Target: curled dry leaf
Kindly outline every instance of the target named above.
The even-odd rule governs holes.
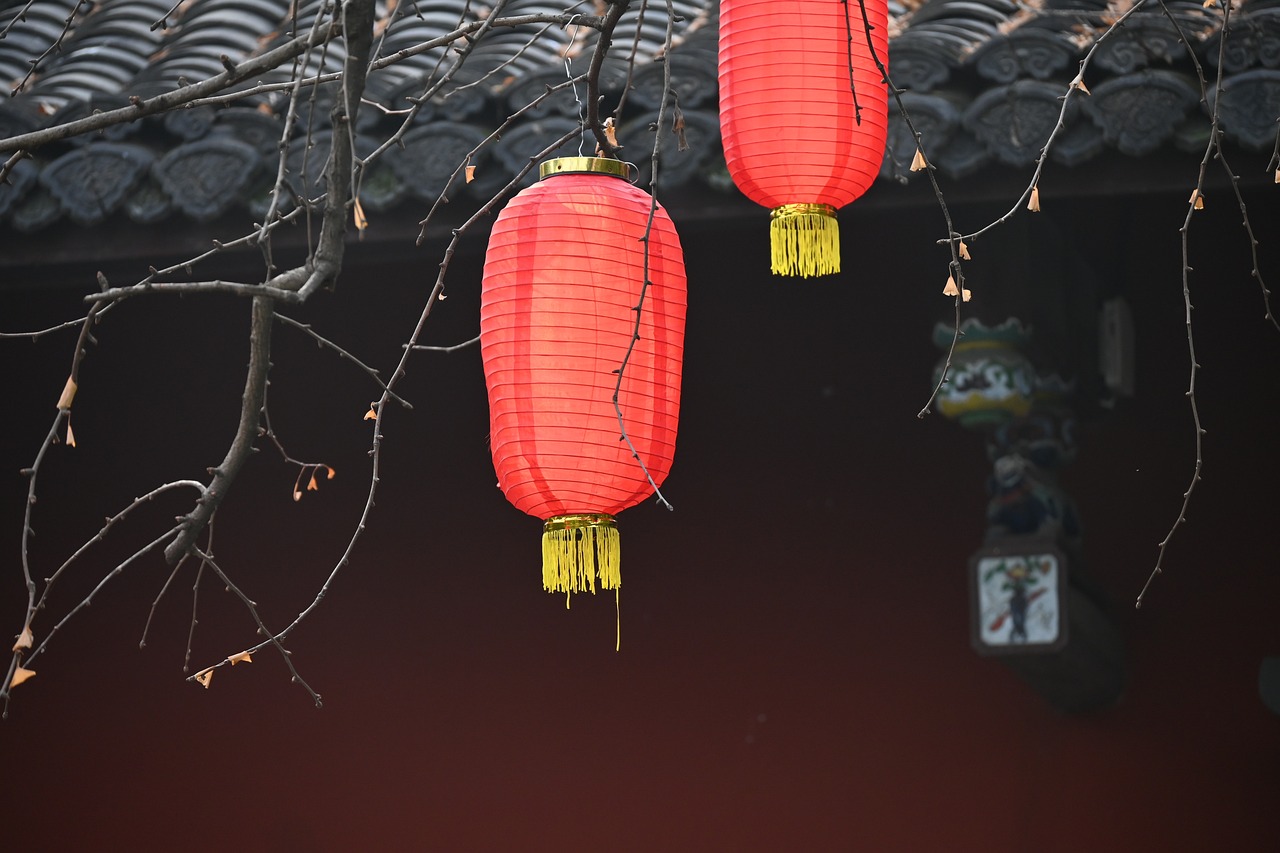
[[[686,130],[686,121],[683,113],[677,105],[674,110],[673,126],[672,127],[677,139],[677,151],[687,151],[691,149],[687,139]]]
[[[967,288],[963,289],[963,294],[962,298],[965,303],[969,302],[971,299],[971,290]]]
[[[1274,179],[1275,183],[1280,184],[1280,169],[1277,169],[1275,173]]]
[[[353,207],[354,224],[358,231],[363,232],[368,226],[368,222],[359,199],[355,197]]]
[[[194,680],[207,689],[211,682],[214,672],[213,668],[208,668],[197,673],[193,676]]]
[[[12,679],[10,683],[10,688],[16,687],[35,675],[37,672],[21,667],[17,667],[14,672]]]
[[[1040,212],[1040,202],[1039,198],[1038,185],[1032,187],[1030,198],[1027,205],[1027,209],[1032,212]]]
[[[1086,95],[1092,95],[1080,76],[1077,76],[1071,83],[1071,87],[1080,91]]]
[[[33,645],[33,634],[29,626],[26,626],[17,637],[15,643],[11,650],[15,652],[25,649],[30,649]]]
[[[953,297],[959,294],[958,288],[953,276],[949,274],[946,284],[943,291],[944,295]]]
[[[371,405],[369,410],[364,416],[363,420],[376,420],[377,416],[377,413],[374,407]]]
[[[247,663],[252,662],[251,651],[244,651],[228,657],[229,663],[233,666],[239,662],[243,662]]]
[[[326,479],[333,479],[336,474],[336,470],[329,466],[325,466],[327,471],[327,475]]]
[[[75,447],[76,443],[74,433],[69,419],[68,418],[65,443],[69,447]]]
[[[69,376],[67,379],[58,401],[57,409],[69,411],[79,386],[73,378]]]
[[[616,124],[613,117],[609,117],[604,120],[603,125],[604,132],[609,144],[615,147],[620,147],[618,141],[616,133]]]
[[[928,168],[928,164],[921,150],[917,148],[910,167],[910,171],[915,172],[923,171]]]
[[[318,490],[318,486],[314,472],[313,472],[306,488],[309,491]]]
[[[1198,188],[1192,192],[1188,203],[1191,204],[1195,210],[1200,210],[1204,208],[1204,204],[1203,195]]]
[[[959,244],[958,251],[959,257],[963,260],[972,260],[966,243],[962,240]]]
[[[292,494],[294,502],[296,502],[300,500],[302,496],[302,490],[295,489]]]
[[[474,180],[476,168],[474,165],[469,165],[465,167],[465,183],[470,183]]]

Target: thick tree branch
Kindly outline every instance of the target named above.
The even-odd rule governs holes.
[[[324,213],[319,241],[313,256],[312,273],[299,292],[299,296],[304,300],[320,286],[333,288],[342,267],[347,210],[358,182],[357,166],[354,162],[354,125],[364,91],[373,38],[374,0],[348,0],[343,9],[343,25],[347,32],[347,48],[341,97],[336,102],[330,113],[334,130],[326,173],[326,193]]]
[[[276,277],[275,281],[304,269],[310,273],[296,295],[302,301],[320,285],[332,285],[342,266],[346,218],[353,185],[353,125],[363,93],[371,45],[374,14],[374,0],[350,0],[343,7],[343,28],[347,33],[347,53],[343,93],[330,114],[335,131],[326,175],[328,185],[320,238],[311,263]],[[190,550],[223,499],[254,448],[265,398],[275,300],[275,295],[262,294],[253,298],[249,367],[236,434],[223,462],[213,470],[213,479],[191,513],[182,519],[179,534],[165,549],[165,558],[172,566]],[[296,281],[297,276],[280,284],[286,289]]]
[[[605,132],[599,113],[599,107],[601,96],[599,79],[604,60],[612,41],[612,37],[619,20],[629,5],[630,0],[607,0],[608,8],[600,26],[600,34],[588,69],[587,123],[597,140],[601,152],[608,157],[620,160],[620,147],[611,142]]]
[[[212,471],[214,477],[191,513],[181,519],[179,533],[165,549],[165,559],[172,566],[188,552],[217,509],[249,455],[253,452],[266,390],[267,376],[270,365],[270,344],[274,315],[274,299],[263,296],[253,300],[250,340],[250,363],[243,395],[239,422],[234,439],[222,463]]]

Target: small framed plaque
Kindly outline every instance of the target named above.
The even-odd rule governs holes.
[[[1009,537],[978,550],[970,560],[971,639],[976,652],[985,655],[1020,654],[1057,651],[1067,643],[1066,559],[1053,543],[1042,539]]]

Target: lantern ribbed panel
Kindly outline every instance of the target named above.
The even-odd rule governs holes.
[[[599,174],[553,175],[519,193],[496,218],[484,266],[480,337],[490,404],[491,448],[500,487],[516,508],[543,519],[578,513],[614,514],[652,495],[651,485],[621,436],[613,399],[618,374],[635,328],[635,312],[644,279],[645,243],[641,241],[649,218],[652,197],[620,178]],[[671,468],[677,431],[687,285],[681,248],[670,218],[660,207],[654,216],[649,244],[649,286],[644,296],[638,340],[625,369],[619,399],[627,434],[655,482],[660,485]]]
[[[884,155],[887,125],[887,88],[869,52],[859,2],[834,0],[721,0],[719,64],[720,114],[724,153],[730,175],[741,191],[755,202],[772,209],[791,204],[824,204],[839,208],[859,197],[875,179]],[[864,0],[877,56],[887,65],[888,61],[887,0]],[[853,92],[861,109],[861,121],[856,123]],[[846,27],[846,9],[853,37],[851,44]]]

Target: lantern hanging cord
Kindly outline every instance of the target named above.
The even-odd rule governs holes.
[[[578,156],[584,156],[583,144],[586,125],[586,117],[585,106],[580,97],[574,76],[571,71],[569,55],[570,51],[567,47],[564,56],[564,66],[567,79],[570,81],[575,102],[577,108],[576,113],[579,124],[579,137]],[[580,26],[576,21],[582,14],[575,14],[571,17],[569,25],[573,28],[569,43],[570,47],[577,42]]]
[[[848,0],[841,0],[844,10],[844,19],[847,38],[846,42],[847,64],[850,91],[853,99],[855,124],[861,125],[861,107],[859,103],[854,78],[852,47],[853,37],[852,27],[849,16]],[[865,25],[870,29],[870,23]]]

